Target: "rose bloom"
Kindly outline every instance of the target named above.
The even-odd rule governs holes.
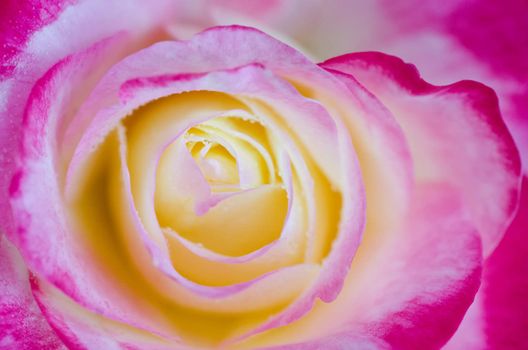
[[[0,94],[0,348],[11,349],[413,349],[527,349],[528,242],[525,238],[528,201],[520,158],[527,156],[528,39],[528,6],[522,1],[391,2],[385,1],[4,1],[0,6],[1,75]],[[412,66],[393,54],[415,63],[430,83]]]

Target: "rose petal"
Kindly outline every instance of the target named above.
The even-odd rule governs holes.
[[[40,310],[34,300],[30,289],[28,272],[22,258],[14,247],[3,234],[0,238],[0,349],[50,349],[55,350],[64,349],[64,346],[42,315]]]
[[[528,4],[521,0],[509,0],[499,3],[492,1],[451,1],[440,10],[436,3],[424,1],[412,1],[401,4],[382,0],[379,13],[384,17],[383,21],[393,27],[392,34],[386,29],[379,30],[379,36],[371,38],[371,45],[358,47],[359,50],[381,50],[398,56],[416,65],[428,80],[438,84],[444,84],[463,79],[472,79],[483,83],[491,87],[496,91],[500,101],[503,115],[520,150],[526,172],[528,161],[528,123],[525,114],[528,97],[528,85],[526,84],[528,68],[525,57],[528,53],[528,38],[524,34],[528,29]]]
[[[29,128],[25,146],[27,151],[23,169],[13,186],[12,202],[22,231],[18,242],[36,270],[82,305],[88,306],[94,311],[119,320],[125,320],[132,325],[141,328],[153,329],[153,323],[161,322],[158,315],[153,314],[152,303],[148,297],[139,305],[131,306],[135,299],[130,295],[125,296],[116,282],[95,275],[80,266],[80,262],[91,254],[103,254],[91,248],[81,252],[81,242],[76,242],[66,233],[71,229],[60,220],[65,217],[58,199],[59,195],[50,155],[48,145],[42,136],[42,129],[46,123],[34,125],[35,119],[28,118]],[[308,123],[299,124],[305,128],[297,133],[314,157],[331,184],[341,189],[343,198],[342,211],[347,214],[339,225],[337,238],[323,264],[321,276],[308,292],[285,314],[280,314],[263,327],[269,327],[276,323],[286,323],[299,317],[308,310],[316,297],[331,301],[338,292],[360,238],[363,227],[364,206],[361,179],[348,134],[315,102],[305,99],[288,84],[274,77],[258,64],[249,68],[247,77],[261,76],[256,80],[249,81],[264,83],[259,87],[271,93],[275,89],[289,97],[273,104],[282,108],[281,113],[295,110],[287,105],[288,100],[306,113]],[[214,29],[197,37],[195,42],[160,44],[157,48],[166,47],[158,52],[163,59],[167,45],[180,47],[189,68],[195,65],[194,54],[208,60],[209,42],[230,42],[229,47],[235,48],[241,37],[247,42],[261,42],[260,51],[269,55],[270,49],[277,51],[277,57],[268,57],[268,63],[285,62],[281,58],[290,58],[289,66],[297,77],[315,76],[334,84],[332,76],[306,60],[292,49],[286,47],[260,32],[240,27]],[[275,287],[279,281],[289,281],[288,286],[303,285],[298,283],[290,283],[295,279],[308,280],[319,272],[317,267],[309,264],[284,269],[255,282],[261,284],[258,288],[246,288],[254,284],[235,286],[215,295],[225,297],[221,305],[229,305],[229,311],[235,310],[237,305],[254,305],[256,290],[260,296],[268,295],[261,290]],[[53,250],[61,252],[53,259],[37,260],[46,244],[50,244]],[[28,111],[28,115],[37,111],[41,102],[46,111],[46,94],[37,98]],[[70,137],[74,140],[75,130],[81,130],[84,120],[75,118],[72,125],[80,126],[72,132],[66,131],[66,140]],[[37,214],[31,203],[50,201],[56,205],[42,207]],[[38,239],[42,232],[52,232],[53,240],[46,243]],[[103,216],[85,223],[88,227],[105,223]],[[97,212],[104,208],[99,205],[89,207],[89,201],[94,198],[87,194],[85,205]],[[171,333],[167,324],[154,327],[162,333]],[[227,56],[214,62],[230,67],[233,62],[225,62]],[[245,58],[250,62],[266,56],[255,52],[255,56]],[[341,158],[341,162],[330,162],[336,151]],[[292,163],[299,167],[301,157],[292,157]],[[83,271],[83,277],[64,269],[65,265],[76,272]],[[244,295],[246,302],[240,303],[238,294]],[[306,72],[299,69],[299,62],[303,62]],[[130,294],[149,292],[133,289]],[[133,59],[123,61],[122,66],[132,63]],[[41,190],[35,193],[29,190],[32,186]],[[231,52],[228,57],[244,58]],[[280,292],[289,293],[290,288],[282,288]],[[226,302],[228,296],[233,296],[231,303]],[[301,169],[300,176],[305,176],[306,170]],[[184,50],[191,50],[193,55],[187,55]],[[255,95],[262,94],[260,90],[253,90]],[[105,236],[104,230],[98,230],[99,235]],[[119,270],[120,266],[110,266],[111,269]],[[54,265],[61,261],[61,269]],[[279,95],[270,94],[270,100]],[[152,48],[144,52],[157,52]],[[305,273],[299,273],[299,269],[306,269]],[[302,185],[309,192],[310,186]],[[161,64],[166,69],[172,66]],[[35,237],[29,242],[28,236]],[[94,237],[94,247],[98,238]],[[43,90],[49,87],[44,84]],[[252,91],[249,84],[247,90]],[[49,76],[54,77],[54,71]],[[108,86],[103,83],[98,86]]]
[[[387,343],[380,339],[375,337],[367,336],[363,334],[354,334],[351,332],[345,332],[341,333],[333,334],[322,338],[310,341],[300,343],[258,348],[258,350],[316,350],[320,349],[335,350],[341,350],[351,348],[361,350],[387,350],[392,349]]]
[[[325,62],[323,66],[353,75],[382,101],[395,115],[409,141],[413,157],[417,181],[447,181],[462,191],[479,230],[483,238],[483,245],[486,256],[491,253],[500,240],[509,221],[514,212],[518,198],[517,192],[520,182],[520,162],[518,152],[508,131],[502,120],[496,96],[492,90],[478,83],[465,81],[442,87],[433,86],[422,80],[413,66],[407,65],[397,58],[379,53],[356,53],[335,58]],[[435,113],[434,117],[429,117],[430,113]]]
[[[284,128],[295,130],[289,133],[301,138],[302,146],[308,149],[318,163],[322,172],[326,174],[333,174],[329,180],[336,189],[340,187],[338,176],[341,172],[337,161],[331,168],[329,162],[334,149],[338,148],[332,140],[332,135],[336,133],[335,127],[331,118],[321,106],[309,100],[305,100],[288,85],[273,77],[270,73],[257,66],[251,65],[231,70],[214,72],[205,75],[187,76],[178,75],[139,79],[128,82],[123,86],[124,95],[130,98],[147,94],[152,98],[162,96],[181,91],[206,90],[219,91],[233,94],[247,104],[262,121],[272,127],[275,133]],[[317,212],[311,202],[312,180],[307,176],[308,170],[302,155],[297,155],[296,146],[288,146],[288,151],[291,155],[292,165],[297,168],[297,173],[300,177],[303,189],[307,192],[306,197],[312,208],[308,209],[313,221],[315,216],[314,212],[321,213],[328,209],[328,205],[321,203],[317,205]],[[270,107],[264,106],[254,100],[262,100],[279,111],[270,111]],[[298,124],[304,125],[303,130],[296,130]],[[319,250],[323,245],[313,244]],[[317,220],[321,222],[325,221],[324,216]],[[320,227],[320,232],[328,230]],[[148,153],[142,145],[141,150]],[[144,165],[137,168],[143,169]],[[286,136],[282,141],[290,137]],[[330,212],[323,215],[331,215]]]
[[[526,234],[528,226],[528,178],[524,177],[520,206],[516,216],[497,249],[485,260],[483,268],[482,284],[475,301],[470,308],[457,332],[444,349],[466,349],[470,350],[485,349],[521,349],[528,348],[528,340],[525,335],[525,331],[528,327],[528,303],[526,299],[528,292],[528,263],[526,259],[528,252],[528,243],[526,239]]]
[[[0,13],[0,56],[3,60],[0,72],[0,78],[8,77],[16,67],[16,61],[14,58],[24,50],[30,38],[35,32],[56,20],[63,10],[72,3],[71,1],[51,0],[49,1],[29,1],[23,2],[11,1],[2,3]]]
[[[396,349],[418,348],[422,349],[439,348],[454,333],[479,287],[481,260],[480,237],[468,219],[457,193],[448,187],[440,185],[424,185],[416,189],[411,208],[404,225],[385,234],[382,240],[376,240],[377,232],[366,232],[342,291],[332,303],[316,303],[312,311],[294,323],[257,335],[243,343],[249,347],[266,346],[310,341],[337,332],[353,336],[359,334],[380,339]]]
[[[31,280],[31,290],[44,316],[64,343],[68,349],[80,350],[99,349],[106,349],[125,350],[143,348],[162,350],[170,348],[177,349],[189,349],[178,339],[166,339],[121,323],[110,320],[88,311],[77,304],[48,283],[33,276]]]
[[[69,217],[66,213],[60,190],[60,172],[56,169],[58,161],[56,150],[49,146],[56,144],[56,124],[71,106],[69,97],[73,86],[79,84],[102,63],[101,56],[115,58],[113,49],[122,50],[120,46],[112,38],[101,42],[88,50],[69,57],[56,65],[34,86],[25,115],[23,152],[18,159],[20,167],[13,179],[10,188],[10,198],[17,229],[5,232],[20,251],[29,268],[59,288],[82,305],[88,305],[101,313],[109,307],[118,314],[116,318],[134,323],[131,319],[142,320],[143,315],[149,313],[136,303],[131,307],[127,298],[117,292],[110,281],[101,281],[97,265],[90,253],[75,234],[77,230],[68,224]],[[113,300],[112,307],[108,306],[108,300]]]
[[[413,166],[410,152],[404,133],[394,117],[380,101],[360,84],[350,75],[330,69],[328,71],[342,83],[340,89],[327,91],[314,83],[305,94],[313,98],[319,100],[336,115],[343,119],[344,126],[352,136],[352,140],[361,166],[362,175],[364,179],[367,202],[371,210],[367,210],[367,225],[370,229],[383,231],[391,227],[398,225],[408,210],[414,184]],[[397,202],[398,206],[391,205]]]
[[[2,169],[0,176],[0,224],[7,233],[14,230],[9,204],[5,199],[9,198],[8,188],[17,166],[14,156],[20,152],[24,108],[33,86],[52,66],[72,54],[86,50],[105,38],[114,37],[119,33],[128,33],[113,43],[114,47],[104,55],[105,59],[95,65],[89,64],[92,69],[75,91],[76,98],[83,100],[82,96],[98,78],[108,61],[115,62],[116,58],[137,49],[138,44],[143,44],[152,40],[152,33],[159,29],[155,24],[162,24],[165,19],[173,13],[171,2],[160,0],[158,6],[147,5],[139,1],[109,4],[105,1],[78,1],[80,2],[47,0],[43,1],[16,2],[16,1],[2,2],[0,14],[9,20],[0,20],[5,27],[0,28],[0,56],[2,60],[0,90],[0,115],[2,126],[0,130],[0,165]],[[79,100],[72,102],[72,111]],[[86,71],[80,68],[80,76]],[[99,25],[92,26],[95,19]]]
[[[288,313],[288,319],[298,318],[310,303],[308,300],[313,299],[319,293],[328,294],[324,298],[329,300],[335,296],[341,285],[339,281],[346,269],[332,267],[334,263],[343,266],[348,266],[347,260],[351,258],[356,240],[353,235],[345,235],[344,233],[356,226],[361,227],[362,225],[358,218],[348,214],[341,224],[339,232],[343,233],[334,245],[335,251],[330,259],[325,260],[325,276],[320,279],[316,287],[297,304],[295,312]],[[266,80],[257,80],[252,77],[259,74],[259,67],[249,66],[230,72],[225,72],[207,75],[206,85],[208,89],[224,91],[225,88],[230,93],[237,92],[240,88],[240,93],[251,94],[258,96],[265,96],[269,88],[262,83]],[[189,87],[182,90],[201,89],[199,84],[204,75],[198,75],[194,78],[188,76],[184,81],[182,76],[166,77],[138,80],[124,85],[127,90],[126,96],[132,96],[143,89],[153,96],[169,94],[167,93],[156,92],[156,86],[162,90],[171,91],[171,79],[176,84],[188,84]],[[342,210],[347,213],[354,213],[361,210],[362,203],[359,199],[362,195],[362,190],[357,187],[357,181],[361,181],[353,162],[346,164],[348,171],[342,170],[347,177],[345,193],[353,193],[355,203],[352,203],[352,198],[345,194],[346,205]],[[351,152],[351,145],[345,140],[348,136],[344,128],[338,128],[338,134],[334,139],[342,144],[334,147],[344,154],[343,158],[348,162],[354,155],[346,152]],[[303,116],[310,115],[313,111],[305,107]],[[235,79],[237,71],[243,73],[243,79]],[[319,148],[316,153],[321,157],[324,151]],[[312,134],[309,130],[301,133],[306,136]],[[279,96],[278,102],[270,102],[275,106],[282,101]],[[251,35],[261,35],[250,30]],[[219,33],[226,30],[223,28],[218,28]],[[288,322],[286,317],[279,322]],[[318,130],[324,130],[324,124]],[[314,150],[312,141],[310,150]],[[241,33],[248,29],[241,28]],[[208,34],[212,35],[210,31],[202,35]],[[275,86],[280,83],[276,81]],[[292,92],[287,92],[290,96]],[[329,133],[333,133],[330,128]],[[150,88],[145,89],[146,85]]]
[[[248,28],[232,27],[213,29],[199,35],[190,42],[179,42],[161,43],[130,57],[114,67],[114,73],[108,76],[108,84],[119,84],[125,76],[152,69],[156,71],[172,69],[177,72],[184,70],[184,74],[174,76],[174,81],[183,86],[191,86],[204,77],[203,73],[193,74],[199,69],[207,69],[232,68],[235,63],[258,63],[247,68],[249,79],[255,74],[262,75],[260,66],[263,61],[277,71],[302,81],[312,77],[318,77],[315,81],[324,81],[328,84],[334,84],[334,89],[342,86],[332,76],[308,61],[292,49],[282,45],[262,33]],[[306,145],[314,154],[322,169],[331,177],[334,184],[343,187],[343,212],[347,212],[346,218],[339,226],[339,234],[328,259],[324,261],[324,276],[318,282],[287,315],[272,321],[284,323],[299,317],[308,310],[315,297],[319,295],[326,300],[331,300],[338,292],[363,228],[363,192],[361,188],[361,177],[358,171],[349,137],[344,128],[333,126],[332,118],[321,115],[301,125],[309,132],[298,132],[305,138],[318,128],[318,140],[321,136],[320,131],[328,131],[327,142],[318,143],[323,147],[315,147],[314,139],[305,139]],[[169,88],[164,92],[156,92],[155,85],[162,87],[165,81],[163,77],[158,80],[153,79],[149,85],[148,96],[141,98],[146,101],[175,92]],[[234,79],[226,72],[206,81],[209,90],[226,89],[225,79]],[[330,162],[331,158],[324,154],[335,154],[336,148],[343,157],[343,169],[330,170],[338,163]],[[261,84],[258,90],[248,85],[247,90],[258,96],[270,88]],[[125,104],[133,100],[133,95],[127,93],[122,96]],[[295,91],[284,84],[284,92],[292,96]],[[240,42],[252,43],[252,49],[247,51]],[[262,82],[275,80],[268,74],[263,76]],[[229,84],[235,86],[248,83],[243,80]],[[213,46],[222,43],[224,49],[216,50]],[[313,103],[313,108],[319,108],[314,102],[306,101],[307,106]],[[136,80],[140,86],[149,81]],[[139,86],[135,83],[127,86],[131,92],[130,87]],[[231,50],[227,56],[225,50],[226,46]],[[176,57],[167,57],[168,51]],[[103,130],[94,124],[94,130]],[[241,53],[233,50],[245,50]],[[260,44],[255,48],[255,42]],[[255,83],[259,80],[249,80]],[[240,93],[246,92],[241,88]],[[197,89],[196,85],[190,89]],[[281,87],[275,84],[274,88]],[[329,124],[325,125],[325,119]]]
[[[157,245],[151,242],[135,207],[130,188],[129,172],[126,165],[125,143],[122,139],[120,150],[120,173],[122,184],[118,184],[121,194],[111,198],[127,197],[120,202],[115,210],[123,232],[133,258],[132,262],[154,286],[158,288],[174,302],[183,306],[205,311],[222,311],[230,314],[264,309],[279,305],[292,298],[306,288],[318,274],[320,268],[314,264],[301,264],[284,267],[274,271],[270,271],[251,280],[241,283],[219,287],[203,286],[187,279],[180,272],[175,270],[167,256],[167,248],[163,245]],[[275,292],[272,298],[265,290],[271,290],[278,284],[283,284],[288,280],[288,287]],[[120,138],[124,139],[124,132],[120,131]],[[173,279],[167,282],[167,277]],[[137,236],[130,236],[133,232]],[[175,281],[179,284],[169,283]]]
[[[323,59],[350,52],[375,50],[395,55],[415,64],[428,81],[438,84],[446,84],[464,79],[470,79],[481,82],[493,88],[499,97],[504,117],[521,152],[526,172],[528,161],[528,124],[525,115],[528,94],[526,58],[527,54],[528,6],[524,0],[508,0],[503,2],[454,0],[439,5],[433,1],[415,1],[397,2],[386,0],[363,2],[336,0],[331,2],[317,1],[292,0],[271,5],[264,11],[249,13],[245,6],[236,1],[214,3],[211,16],[218,24],[237,23],[260,28],[287,42],[294,42],[305,51]],[[199,28],[202,23],[196,22],[195,27]],[[336,33],[346,33],[349,35],[336,35]]]

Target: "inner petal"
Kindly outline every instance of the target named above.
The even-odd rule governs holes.
[[[239,164],[236,152],[233,148],[227,141],[216,136],[205,133],[197,127],[193,127],[183,136],[185,140],[185,144],[193,159],[212,188],[221,191],[234,191],[240,188]],[[173,145],[168,147],[174,147]]]
[[[209,249],[218,253],[230,256],[241,256],[252,252],[278,239],[282,230],[287,212],[288,202],[286,191],[278,185],[266,185],[250,190],[240,192],[223,200],[202,216],[197,215],[191,205],[180,205],[175,207],[166,204],[157,206],[157,215],[161,226],[171,228],[190,241],[198,243]]]
[[[225,128],[216,127],[223,123],[213,118],[192,127],[165,148],[159,159],[156,174],[155,206],[157,218],[160,226],[170,228],[184,239],[197,244],[215,253],[233,257],[243,256],[256,251],[279,239],[287,217],[289,196],[281,183],[269,184],[270,179],[275,179],[275,168],[269,154],[260,143],[251,141],[251,134],[245,134],[243,128],[232,133],[227,123]]]
[[[225,185],[237,185],[239,182],[239,175],[237,169],[237,162],[229,152],[222,146],[218,144],[209,143],[198,155],[193,155],[195,160],[202,171],[202,172],[209,183],[214,186],[216,185],[220,186]]]

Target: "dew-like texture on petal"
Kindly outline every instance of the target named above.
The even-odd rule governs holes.
[[[502,119],[496,95],[490,88],[472,81],[463,81],[445,86],[433,86],[421,79],[415,67],[407,64],[395,57],[373,52],[350,54],[331,59],[321,65],[325,67],[351,74],[387,106],[399,122],[410,145],[414,166],[416,181],[446,181],[461,191],[482,236],[485,255],[489,255],[500,241],[509,221],[514,213],[517,204],[521,167],[517,149]]]
[[[444,349],[463,349],[473,350],[482,349],[491,350],[508,349],[523,349],[528,348],[528,341],[525,335],[528,324],[528,303],[526,299],[528,292],[528,262],[526,258],[528,254],[528,244],[526,238],[526,234],[528,230],[528,179],[524,177],[518,212],[507,231],[503,239],[491,256],[484,261],[482,279],[482,283],[474,303],[470,308],[457,332]]]
[[[31,291],[28,271],[20,255],[16,249],[3,234],[0,238],[0,349],[47,349],[54,350],[65,349],[65,347],[49,325],[34,300]]]
[[[0,67],[0,120],[2,124],[0,131],[0,165],[2,169],[0,176],[0,232],[13,230],[13,222],[8,201],[6,201],[9,185],[15,166],[13,152],[18,151],[20,140],[20,125],[25,101],[31,88],[31,83],[18,82],[12,78],[14,70],[20,63],[20,56],[28,44],[29,38],[42,27],[54,21],[60,14],[63,9],[69,5],[69,1],[27,1],[3,1],[0,7],[0,56],[1,60]],[[39,76],[35,75],[32,80],[33,84]],[[39,73],[44,74],[45,69]],[[53,62],[46,69],[52,66]]]
[[[0,56],[2,59],[2,64],[0,67],[0,77],[4,78],[9,76],[15,70],[17,62],[16,56],[20,54],[26,47],[30,38],[35,32],[56,20],[63,10],[75,1],[54,0],[38,1],[26,1],[6,0],[0,6]]]

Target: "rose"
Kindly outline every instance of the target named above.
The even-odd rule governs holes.
[[[273,138],[272,148],[281,144],[302,181],[287,181],[287,165],[280,163],[281,179],[290,199],[310,188],[306,175],[320,166],[322,174],[315,173],[316,198],[330,198],[334,190],[343,197],[338,207],[345,208],[340,231],[313,284],[283,312],[276,313],[271,323],[244,317],[244,324],[264,327],[293,321],[305,312],[316,296],[328,302],[336,296],[361,231],[362,192],[348,133],[352,133],[366,187],[367,229],[343,289],[331,304],[318,303],[310,313],[285,327],[245,340],[246,346],[299,343],[318,348],[331,341],[365,346],[436,347],[445,342],[457,326],[478,285],[480,237],[486,250],[491,251],[514,208],[510,206],[517,184],[516,152],[500,119],[492,92],[475,83],[461,83],[437,89],[421,81],[413,70],[396,59],[378,54],[356,54],[328,61],[318,68],[298,53],[260,33],[244,28],[213,29],[187,43],[171,43],[179,54],[177,62],[160,63],[168,52],[162,44],[138,53],[113,67],[102,81],[76,114],[71,105],[78,99],[62,95],[74,90],[77,98],[87,93],[69,88],[77,84],[87,90],[92,83],[83,80],[94,73],[92,61],[100,64],[100,58],[117,59],[104,50],[120,50],[126,38],[108,39],[61,61],[35,85],[25,112],[24,147],[11,185],[11,196],[16,229],[6,229],[34,274],[31,286],[46,318],[69,347],[81,344],[95,349],[113,346],[162,347],[168,343],[113,321],[117,320],[151,331],[178,343],[167,325],[154,318],[164,309],[153,310],[145,297],[132,305],[119,291],[107,288],[110,281],[100,276],[106,271],[96,269],[97,259],[88,259],[72,237],[74,231],[60,201],[53,200],[59,190],[75,198],[91,200],[98,187],[82,184],[86,156],[101,139],[105,140],[100,152],[107,152],[110,165],[103,166],[116,193],[99,203],[111,206],[106,212],[135,214],[120,206],[122,182],[127,180],[126,172],[115,171],[125,159],[141,159],[137,152],[148,150],[142,136],[148,126],[121,126],[97,124],[125,116],[120,108],[130,108],[132,103],[148,104],[139,113],[152,118],[134,118],[150,122],[161,102],[147,102],[179,88],[193,90],[207,88],[239,95],[263,100],[278,110],[274,115],[254,101],[250,106],[280,125],[265,127],[282,136]],[[442,140],[422,113],[425,104],[447,120],[437,128],[452,128],[465,121],[470,138],[462,138],[445,131]],[[205,304],[207,310],[235,313],[277,300],[275,294],[240,304],[222,296],[222,303]],[[232,181],[232,172],[213,172],[216,159],[210,155],[200,169],[218,184]],[[318,221],[336,222],[322,201],[311,203],[307,194],[306,207],[315,208]],[[156,243],[141,234],[153,255],[155,265],[162,271],[170,274]],[[140,179],[145,168],[132,164],[130,179],[139,191],[150,190]],[[217,100],[212,95],[196,104],[198,96],[182,95],[194,112]],[[146,226],[150,221],[133,189],[127,204],[139,206],[138,213]],[[476,164],[498,177],[474,182]],[[203,203],[199,186],[178,187],[177,195],[190,188],[195,203]],[[221,288],[204,288],[186,283],[187,287],[206,293],[232,293]],[[185,295],[186,306],[203,309],[204,302]],[[248,124],[232,132],[231,138],[242,133],[257,138]],[[55,145],[57,139],[66,140],[80,138],[76,151],[68,150],[68,141]],[[62,157],[73,160],[65,178],[61,179]],[[373,92],[392,112],[404,129],[402,134],[392,116],[369,92]],[[205,128],[213,128],[222,136],[222,124],[202,125],[204,120],[191,118]],[[210,285],[226,279],[207,273],[193,278],[209,278]],[[112,147],[119,139],[125,144],[125,138],[132,138],[131,149]],[[97,213],[81,211],[88,220],[81,228],[88,229]],[[312,266],[296,264],[303,269],[293,277],[309,276]],[[77,115],[76,125],[52,118],[65,118],[68,113]],[[23,303],[20,313],[31,316],[35,309]],[[408,154],[416,167],[416,184],[412,180]],[[481,153],[463,152],[475,143],[482,147]],[[153,269],[149,261],[137,267],[130,263],[126,268]],[[229,159],[224,151],[221,170],[229,170]],[[102,264],[120,278],[118,265]],[[68,214],[79,213],[66,196]],[[464,120],[449,118],[452,111],[463,112]],[[97,242],[97,249],[111,249],[110,242]],[[229,56],[217,47],[220,43],[232,49]],[[414,269],[413,277],[405,281],[405,268]],[[436,328],[423,322],[435,314]],[[107,318],[91,315],[78,305],[84,306]],[[273,288],[274,294],[292,292],[286,288]],[[198,246],[193,246],[194,254],[209,254]],[[209,314],[195,318],[213,324]],[[170,292],[186,293],[169,283],[162,288],[176,288]],[[310,214],[301,210],[293,223]],[[442,142],[436,144],[423,141],[425,136]],[[252,117],[238,110],[240,121]],[[488,189],[497,200],[490,206]],[[386,293],[395,299],[381,304]],[[188,133],[189,143],[201,135]],[[303,162],[313,162],[307,171],[301,167]],[[88,178],[97,179],[97,166],[93,171]],[[101,108],[114,101],[116,109]],[[192,273],[192,264],[179,265]],[[293,90],[292,83],[311,100]],[[82,188],[94,189],[75,197]],[[48,339],[42,327],[36,334]],[[302,110],[302,124],[294,118]],[[207,242],[222,250],[221,242]],[[115,221],[133,224],[133,218]],[[453,165],[449,172],[442,171],[446,164]],[[51,206],[36,205],[51,199]],[[62,296],[56,287],[78,303]],[[355,316],[340,310],[357,310]],[[324,176],[333,186],[324,187]],[[9,259],[20,264],[13,252]],[[153,195],[157,202],[165,192]],[[312,244],[318,250],[328,244]],[[135,254],[136,261],[149,256]],[[300,284],[293,278],[288,287]],[[192,338],[192,329],[182,333]],[[367,86],[368,93],[354,79]],[[119,90],[121,100],[113,100]],[[45,239],[41,230],[51,233]],[[251,51],[244,44],[251,40]],[[157,132],[172,130],[156,127]],[[225,259],[214,254],[212,260]],[[477,227],[481,236],[476,235],[473,226]]]

